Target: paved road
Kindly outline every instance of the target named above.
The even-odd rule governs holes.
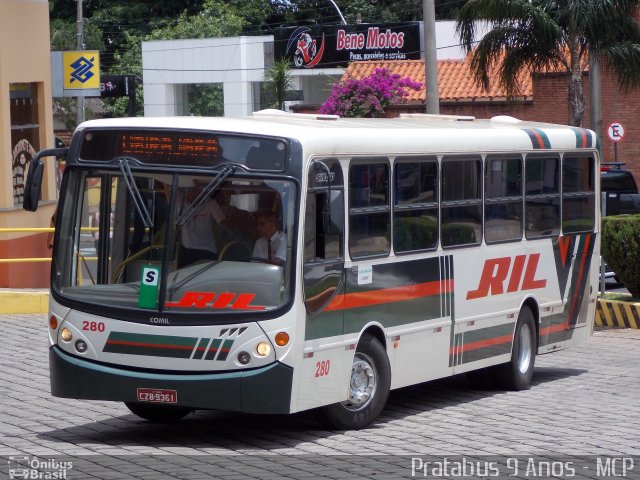
[[[46,316],[42,315],[0,316],[0,364],[3,372],[0,378],[0,480],[23,471],[15,467],[26,464],[43,472],[60,472],[57,478],[252,479],[434,478],[447,471],[434,471],[428,461],[444,456],[456,465],[474,469],[474,477],[513,474],[520,478],[545,478],[542,466],[561,478],[606,478],[597,473],[624,473],[627,478],[640,478],[640,330],[598,330],[588,342],[574,349],[538,357],[531,390],[520,392],[472,389],[463,376],[392,392],[388,406],[375,426],[361,431],[327,431],[308,413],[285,416],[252,416],[200,410],[177,424],[157,426],[136,418],[121,404],[60,399],[50,397],[47,364]],[[449,471],[450,478],[469,477],[464,475]]]

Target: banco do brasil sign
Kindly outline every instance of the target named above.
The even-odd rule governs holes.
[[[397,24],[367,24],[279,28],[274,31],[274,50],[275,58],[288,58],[295,68],[326,68],[345,67],[350,61],[420,59],[420,22]]]

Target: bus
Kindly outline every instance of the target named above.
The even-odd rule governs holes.
[[[502,389],[529,389],[536,355],[558,351],[587,339],[592,334],[597,292],[599,244],[599,158],[596,135],[590,130],[552,124],[525,122],[506,115],[482,120],[473,117],[408,114],[392,119],[347,119],[329,115],[295,114],[266,110],[244,118],[123,118],[86,121],[77,128],[68,149],[42,150],[31,163],[24,208],[37,209],[44,157],[66,155],[52,256],[49,326],[51,391],[57,397],[124,402],[133,413],[152,421],[178,420],[197,408],[265,414],[285,414],[314,409],[334,428],[353,429],[369,426],[384,409],[390,390],[462,373],[491,377]],[[259,219],[269,217],[282,244],[278,263],[255,254],[261,237]],[[187,238],[198,231],[205,236],[206,255],[182,259]]]

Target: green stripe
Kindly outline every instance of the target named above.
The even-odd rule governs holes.
[[[120,341],[161,345],[176,346],[189,346],[194,347],[199,338],[195,337],[183,337],[159,335],[139,334],[124,332],[118,332],[114,331],[110,333],[107,343],[110,341]]]

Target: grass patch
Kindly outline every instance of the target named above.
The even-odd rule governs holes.
[[[606,292],[605,291],[605,295],[600,295],[600,299],[609,300],[626,302],[635,303],[640,303],[640,298],[634,297],[630,294],[626,293]]]

